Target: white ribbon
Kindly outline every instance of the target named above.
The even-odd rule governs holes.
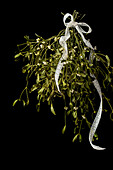
[[[94,49],[88,40],[86,40],[83,34],[83,33],[87,33],[87,34],[91,32],[92,31],[89,25],[85,23],[81,22],[82,23],[74,22],[73,16],[70,14],[68,13],[64,15],[63,21],[65,26],[66,26],[65,35],[60,38],[59,42],[60,44],[64,49],[62,56],[60,59],[55,72],[55,80],[58,91],[61,93],[59,88],[58,81],[60,73],[64,63],[63,64],[62,60],[66,60],[68,56],[68,50],[66,42],[70,37],[70,35],[69,28],[71,27],[75,27],[78,32],[81,36],[85,45],[93,50],[94,50]],[[94,82],[93,80],[93,83],[100,97],[100,105],[96,116],[90,130],[89,135],[89,141],[91,145],[94,149],[101,150],[105,149],[106,148],[102,148],[98,146],[92,144],[92,140],[99,123],[101,117],[102,111],[102,94],[100,86],[97,79],[96,79],[94,75],[90,74],[91,77],[95,78]],[[82,29],[81,26],[85,26],[88,27],[88,31],[87,32]],[[89,58],[89,62],[91,62],[91,58],[93,60],[95,56],[90,55]],[[66,19],[69,17],[71,17],[71,21],[67,23],[66,24]]]
[[[100,99],[100,105],[97,113],[92,125],[90,129],[89,136],[89,141],[92,147],[97,150],[103,150],[107,148],[104,148],[97,146],[93,144],[92,143],[93,137],[95,133],[101,118],[102,112],[102,94],[100,86],[98,81],[95,76],[95,75],[90,73],[90,76],[94,78],[95,78],[93,82],[94,85],[99,95]],[[89,56],[89,62],[92,63],[93,63],[93,59],[96,57],[92,54],[92,49]]]

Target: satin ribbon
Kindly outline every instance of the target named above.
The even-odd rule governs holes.
[[[68,13],[64,15],[63,21],[65,26],[66,26],[65,35],[60,38],[59,42],[60,44],[64,49],[62,56],[60,59],[55,72],[55,80],[58,91],[61,93],[59,88],[58,81],[61,70],[63,66],[64,62],[62,62],[62,60],[66,60],[68,56],[68,50],[66,42],[70,37],[70,35],[69,28],[71,27],[75,27],[78,32],[81,36],[83,41],[87,47],[91,48],[93,51],[94,49],[89,41],[85,39],[84,35],[82,34],[85,33],[91,33],[92,30],[91,29],[89,25],[85,23],[81,22],[77,23],[79,22],[74,22],[73,16],[70,14]],[[96,116],[90,130],[89,135],[89,141],[92,147],[97,150],[102,150],[106,148],[102,148],[93,144],[92,143],[93,137],[97,128],[101,117],[102,111],[102,94],[100,86],[98,82],[98,81],[94,75],[90,74],[91,77],[95,78],[93,82],[94,85],[100,97],[100,105]],[[95,56],[93,56],[90,52],[89,60],[90,64],[92,62]],[[81,27],[82,26],[88,27],[88,31],[84,31]],[[71,21],[67,23],[66,24],[66,19],[69,17],[71,17]]]
[[[93,144],[92,143],[93,137],[95,133],[101,118],[102,112],[102,94],[100,86],[98,81],[95,76],[95,75],[90,73],[90,76],[94,78],[93,84],[95,87],[99,95],[100,99],[100,105],[97,113],[92,125],[90,129],[89,136],[89,141],[92,147],[97,150],[103,150],[107,148],[104,148],[97,146]],[[93,54],[93,50],[91,50],[89,57],[89,63],[92,64],[95,57]]]

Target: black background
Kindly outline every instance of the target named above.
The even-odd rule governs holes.
[[[46,104],[42,104],[41,110],[38,114],[35,107],[36,103],[36,93],[31,94],[30,98],[30,102],[29,106],[25,107],[22,106],[22,103],[18,103],[13,109],[12,104],[15,99],[18,98],[21,92],[25,86],[25,76],[22,74],[21,69],[22,63],[18,63],[14,62],[14,56],[17,49],[16,45],[20,43],[24,42],[24,35],[28,35],[32,38],[35,38],[35,33],[45,38],[51,37],[53,35],[57,34],[60,30],[64,28],[61,12],[66,13],[68,12],[72,14],[75,8],[79,12],[86,15],[83,21],[89,24],[93,31],[89,36],[92,44],[94,47],[96,45],[98,50],[105,54],[108,54],[110,58],[112,63],[113,63],[112,36],[113,38],[112,29],[112,10],[111,8],[112,4],[93,2],[92,0],[90,3],[82,2],[77,4],[76,2],[66,1],[63,3],[57,1],[45,2],[32,1],[26,2],[16,1],[12,3],[10,2],[7,6],[7,16],[5,25],[6,25],[7,44],[8,46],[7,50],[8,54],[7,56],[8,62],[8,77],[10,77],[10,81],[8,83],[8,109],[6,117],[8,121],[6,128],[6,134],[8,150],[7,151],[7,155],[19,165],[26,160],[33,160],[34,162],[42,160],[46,160],[47,158],[51,161],[67,159],[75,158],[79,156],[83,153],[96,153],[112,151],[113,147],[113,123],[110,119],[108,114],[103,113],[98,129],[99,139],[96,144],[108,149],[104,151],[96,151],[91,147],[89,143],[88,138],[89,129],[86,129],[82,143],[76,142],[72,143],[73,132],[72,134],[71,123],[64,135],[60,134],[64,124],[63,115],[63,104],[61,99],[56,100],[55,109],[57,114],[55,117],[50,111],[50,110]],[[111,102],[113,101],[113,97],[111,95]]]

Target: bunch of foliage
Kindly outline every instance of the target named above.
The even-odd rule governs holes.
[[[112,116],[113,112],[113,109],[110,103],[110,99],[106,95],[106,91],[108,88],[113,89],[113,68],[110,64],[110,58],[106,55],[99,53],[101,52],[96,52],[86,47],[81,37],[78,32],[74,28],[70,28],[70,37],[67,41],[68,51],[68,57],[66,61],[63,61],[64,65],[59,78],[59,83],[61,94],[58,92],[55,81],[55,71],[63,52],[63,49],[59,43],[59,39],[65,33],[65,29],[60,31],[57,35],[50,37],[52,38],[45,39],[40,36],[36,34],[36,39],[30,39],[29,36],[24,36],[26,42],[17,46],[19,51],[15,56],[15,60],[22,59],[25,64],[21,71],[26,75],[26,85],[19,97],[19,98],[14,101],[13,106],[15,105],[17,101],[22,101],[24,106],[29,104],[29,97],[30,93],[36,91],[37,95],[37,103],[36,107],[38,112],[40,111],[40,107],[41,103],[46,101],[50,107],[52,114],[56,115],[54,107],[53,102],[56,97],[61,97],[64,101],[64,127],[61,133],[64,133],[66,129],[66,118],[70,115],[75,128],[74,129],[74,134],[73,143],[78,136],[80,142],[82,139],[81,133],[81,129],[84,127],[83,122],[84,122],[88,125],[89,129],[91,125],[91,120],[93,120],[96,114],[98,108],[96,106],[96,101],[98,94],[92,83],[93,79],[90,75],[90,73],[95,75],[99,82],[101,86],[102,90],[103,100],[106,100],[111,109],[110,116],[111,120],[113,120]],[[75,20],[79,19],[79,20],[83,18],[77,11],[74,11],[73,16]],[[93,63],[89,63],[89,59],[90,51],[94,57],[95,56]],[[35,82],[31,81],[31,76],[35,76]],[[26,93],[26,99],[24,99],[23,94]],[[103,108],[103,111],[107,111],[107,109]],[[95,134],[96,139],[99,138]]]

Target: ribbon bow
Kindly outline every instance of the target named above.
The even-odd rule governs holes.
[[[66,42],[70,37],[70,35],[69,28],[71,27],[75,27],[78,32],[81,36],[83,40],[83,41],[87,47],[91,48],[93,52],[94,49],[89,41],[85,39],[84,35],[82,34],[84,33],[86,34],[91,33],[92,29],[91,28],[88,24],[81,22],[77,23],[79,22],[74,22],[73,16],[70,14],[68,13],[64,15],[63,21],[65,26],[66,26],[65,35],[60,37],[59,44],[60,42],[60,44],[64,49],[62,56],[60,59],[55,72],[55,80],[58,91],[61,93],[59,88],[58,81],[60,73],[64,63],[63,64],[62,60],[66,60],[68,56],[68,50]],[[91,145],[94,149],[101,150],[105,149],[106,148],[102,148],[98,146],[92,144],[92,140],[99,123],[101,117],[102,111],[102,95],[100,86],[98,82],[98,81],[94,75],[90,74],[90,76],[95,78],[95,81],[94,79],[93,83],[100,97],[100,105],[96,116],[90,130],[89,135],[89,141]],[[93,58],[93,60],[95,56],[92,56],[92,53],[90,53],[89,60],[89,62],[91,62],[91,58]],[[84,31],[81,26],[83,26],[88,27],[88,31]],[[66,24],[66,19],[69,17],[71,17],[71,21],[67,23]]]

